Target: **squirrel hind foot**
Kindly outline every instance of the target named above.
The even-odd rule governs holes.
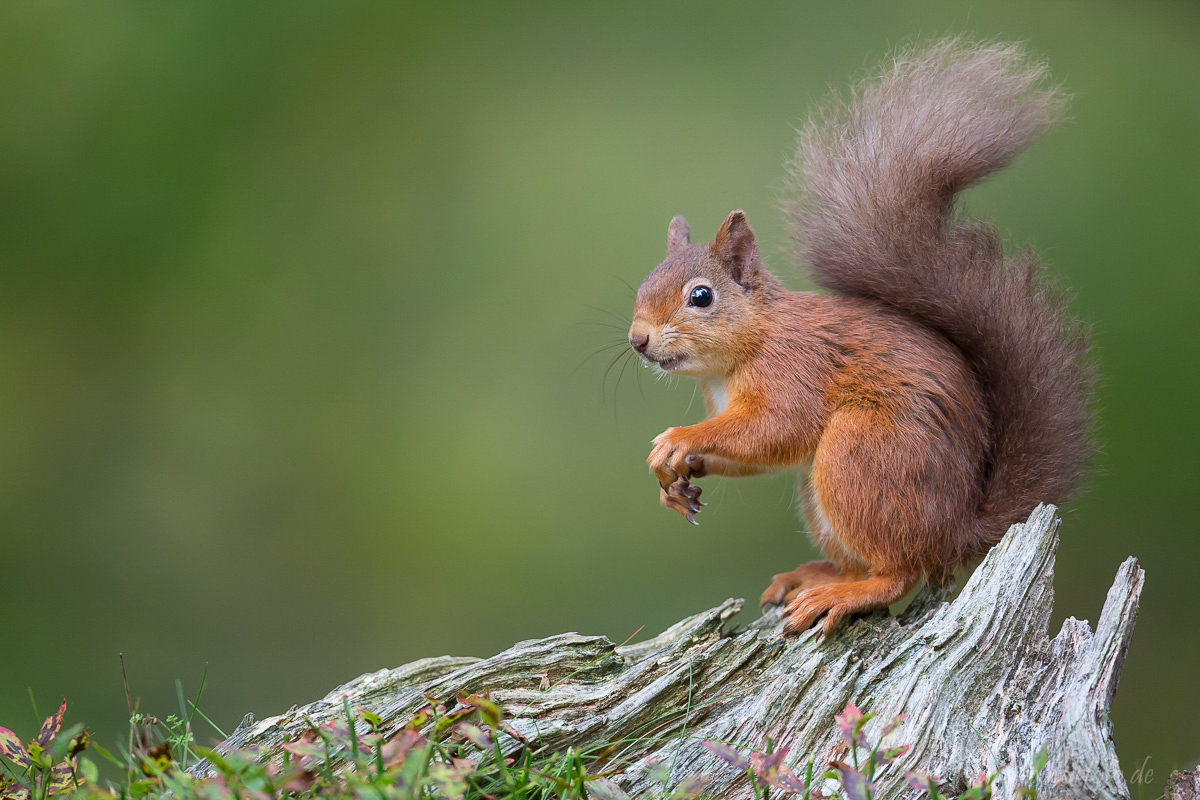
[[[777,606],[790,603],[800,591],[832,583],[846,581],[847,575],[831,561],[823,560],[802,564],[792,571],[774,575],[770,585],[762,593],[759,606],[765,610],[769,606]]]
[[[831,635],[845,617],[856,614],[864,614],[885,609],[892,603],[901,599],[911,590],[918,580],[917,576],[901,575],[880,575],[854,581],[829,583],[822,586],[801,590],[788,605],[785,612],[787,619],[784,629],[785,634],[799,633],[809,629],[824,615],[823,635]]]

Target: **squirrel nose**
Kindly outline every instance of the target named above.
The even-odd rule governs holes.
[[[631,332],[629,336],[629,340],[632,347],[639,353],[644,354],[648,346],[649,340],[648,334],[642,333],[633,333]]]

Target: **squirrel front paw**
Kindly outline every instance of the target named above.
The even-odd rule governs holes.
[[[697,525],[694,515],[699,512],[704,504],[699,501],[700,487],[690,486],[690,479],[704,474],[703,458],[697,454],[690,454],[676,428],[670,428],[655,438],[648,462],[650,469],[660,484],[660,503],[678,512],[690,522]]]
[[[688,479],[692,476],[687,463],[688,450],[676,428],[669,428],[652,440],[652,449],[647,459],[650,469],[664,490],[671,486],[678,477]]]
[[[660,501],[662,505],[679,513],[693,524],[698,524],[694,515],[700,512],[704,504],[698,500],[702,491],[700,487],[691,485],[686,478],[680,477],[666,489],[660,488]]]

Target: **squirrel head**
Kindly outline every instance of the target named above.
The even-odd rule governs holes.
[[[757,347],[764,329],[766,306],[780,285],[760,262],[754,234],[742,210],[734,210],[725,218],[712,243],[692,244],[687,220],[677,215],[668,226],[667,256],[649,275],[638,290],[629,337],[630,345],[648,362],[667,372],[698,377],[728,375],[751,355],[747,351]]]

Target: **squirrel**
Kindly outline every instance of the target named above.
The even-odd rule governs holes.
[[[784,205],[797,259],[814,283],[831,294],[788,291],[764,265],[744,212],[729,212],[711,243],[693,244],[685,218],[670,220],[666,257],[638,288],[628,340],[635,352],[664,373],[695,377],[702,391],[709,418],[694,425],[669,428],[653,440],[648,464],[660,487],[660,502],[693,522],[703,503],[692,479],[794,470],[809,535],[826,557],[773,577],[762,606],[786,604],[786,633],[805,631],[823,617],[822,632],[829,636],[847,616],[881,610],[906,596],[922,578],[943,584],[956,568],[982,556],[1039,502],[1060,502],[1072,491],[1091,456],[1091,401],[1094,381],[1085,329],[1067,311],[1067,300],[1044,279],[1033,251],[1006,258],[993,225],[958,217],[955,195],[1001,168],[1057,122],[1065,106],[1060,90],[1046,86],[1046,70],[1013,45],[970,45],[957,38],[902,52],[844,98],[835,95],[800,132]]]

